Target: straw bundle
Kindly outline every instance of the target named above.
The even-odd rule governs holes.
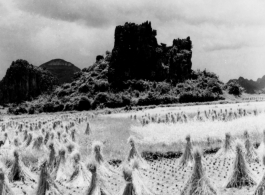
[[[192,147],[190,139],[190,135],[189,134],[186,138],[186,143],[187,141],[185,148],[185,149],[182,156],[180,160],[180,165],[183,166],[189,164],[187,165],[191,165],[193,160],[192,151]]]
[[[87,123],[87,125],[85,133],[86,135],[90,135],[91,133],[91,129],[89,123]]]
[[[28,133],[26,129],[24,132],[24,136],[23,141],[26,141],[28,137]]]
[[[182,192],[181,191],[181,195],[216,195],[217,193],[210,183],[209,180],[205,174],[202,164],[202,157],[201,153],[197,148],[194,153],[194,160],[195,160],[192,174],[190,178],[187,182]]]
[[[49,146],[50,151],[48,165],[50,171],[52,171],[54,169],[55,165],[55,151],[53,143],[50,143]]]
[[[23,173],[22,169],[20,165],[19,159],[19,155],[17,151],[14,151],[14,157],[15,159],[12,165],[11,166],[10,173],[9,171],[8,178],[10,182],[17,181],[23,181],[23,183],[25,179],[25,175]]]
[[[120,194],[125,195],[135,195],[135,191],[132,180],[132,170],[130,168],[126,167],[124,167],[123,172],[123,176],[126,183],[122,193]]]
[[[74,128],[71,132],[71,137],[73,142],[75,142],[75,132],[76,132]]]
[[[5,181],[5,176],[3,171],[0,167],[0,195],[12,195],[14,194],[10,188]]]
[[[47,131],[44,139],[44,144],[46,145],[48,142],[50,135],[49,131],[48,133]]]
[[[254,194],[252,195],[264,195],[265,193],[265,174],[264,174],[262,179],[256,189]],[[265,165],[265,157],[263,157],[263,165]]]
[[[104,162],[103,155],[101,153],[102,143],[98,141],[95,141],[94,143],[93,141],[92,148],[94,155],[94,157],[96,162],[99,163],[99,164]]]
[[[97,193],[95,193],[96,191],[97,179],[98,181],[97,176],[96,169],[97,169],[95,164],[88,164],[88,166],[87,167],[90,172],[91,172],[92,176],[90,184],[88,189],[86,195],[94,195]]]
[[[239,142],[236,147],[236,157],[234,163],[233,171],[232,172],[229,181],[226,185],[226,188],[240,188],[244,186],[251,186],[256,185],[256,183],[253,178],[252,179],[251,173],[245,161],[242,150],[242,146]]]
[[[141,168],[145,168],[145,169],[149,168],[149,165],[147,163],[141,156],[136,148],[134,139],[132,138],[134,137],[129,137],[128,142],[131,146],[130,152],[129,153],[128,160],[130,163],[132,159],[138,159]]]
[[[245,157],[248,163],[257,162],[259,161],[257,154],[250,140],[249,135],[247,131],[245,131],[244,135],[246,139],[245,142],[245,148],[246,150]]]
[[[46,160],[42,163],[41,168],[41,170],[39,180],[38,186],[37,190],[36,195],[45,195],[49,193],[47,192],[51,192],[51,194],[62,194],[59,189],[53,181],[50,176],[47,169],[47,162]]]
[[[231,135],[228,133],[226,133],[225,137],[225,141],[223,147],[220,149],[219,150],[216,154],[215,157],[219,157],[224,158],[229,157],[233,157],[235,156],[235,152],[233,148],[232,140],[231,139]]]
[[[40,149],[40,148],[43,143],[43,137],[42,136],[38,136],[35,140],[33,144],[33,149],[41,150]]]

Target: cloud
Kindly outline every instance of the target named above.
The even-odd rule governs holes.
[[[213,2],[212,0],[185,0],[187,1],[175,0],[158,1],[150,0],[126,0],[128,1],[120,0],[92,0],[88,1],[80,0],[71,1],[67,0],[60,0],[56,1],[52,0],[22,0],[24,1],[16,0],[18,8],[28,12],[44,16],[49,18],[73,22],[83,22],[87,25],[93,27],[104,27],[112,24],[116,24],[136,18],[141,18],[147,16],[162,23],[179,20],[191,24],[195,25],[208,23],[218,25],[218,24],[229,25],[256,25],[265,24],[265,21],[260,19],[264,16],[265,1],[255,0],[251,1],[245,0],[236,0],[232,1],[228,0],[218,0]]]
[[[210,0],[167,0],[163,1],[153,0],[103,0],[77,0],[73,1],[67,0],[9,0],[0,0],[0,78],[4,75],[7,68],[12,61],[20,58],[25,59],[35,65],[39,65],[54,58],[62,58],[73,63],[81,68],[87,67],[95,62],[96,55],[102,55],[107,50],[112,50],[114,43],[114,33],[116,25],[122,25],[126,22],[142,23],[148,20],[152,22],[152,27],[158,31],[157,37],[158,43],[162,42],[171,45],[174,38],[185,38],[190,35],[193,45],[193,68],[210,69],[220,75],[221,79],[227,80],[232,77],[247,76],[253,79],[262,72],[258,71],[265,62],[262,56],[265,51],[265,19],[265,1],[257,0],[218,0],[214,1]],[[228,75],[224,69],[230,69],[236,70]],[[222,61],[219,56],[223,56]]]

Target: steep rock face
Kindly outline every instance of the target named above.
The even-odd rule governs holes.
[[[151,28],[151,22],[148,21],[140,25],[132,23],[127,23],[123,26],[117,26],[115,30],[115,41],[110,63],[108,74],[109,82],[114,84],[118,84],[122,81],[133,79],[143,79],[160,81],[166,80],[177,83],[184,80],[190,76],[192,64],[191,60],[192,54],[192,43],[189,37],[185,39],[174,39],[172,46],[168,47],[164,44],[159,45],[156,38],[157,32]]]
[[[46,91],[50,90],[56,85],[58,81],[53,77],[51,73],[40,68],[32,65],[27,62],[28,61],[22,60],[17,60],[11,64],[7,71],[5,76],[0,83],[0,104],[13,103],[19,103],[23,101],[30,100],[35,97],[36,97]]]
[[[244,88],[246,93],[254,94],[257,93],[264,93],[265,89],[265,76],[264,76],[261,78],[257,79],[257,81],[249,80],[242,77],[240,77],[237,79],[229,80],[228,83],[234,81],[236,81],[240,86]]]
[[[58,79],[59,83],[60,84],[73,82],[73,77],[75,73],[80,71],[80,69],[71,63],[61,59],[55,59],[40,65],[40,67],[49,71]]]

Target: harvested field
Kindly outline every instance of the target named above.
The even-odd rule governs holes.
[[[166,108],[134,113],[106,115],[99,115],[87,112],[41,115],[4,116],[0,126],[1,139],[3,143],[0,149],[0,169],[1,188],[9,194],[72,194],[130,194],[134,193],[138,195],[197,194],[238,194],[252,195],[263,187],[262,179],[265,173],[265,167],[263,163],[264,147],[265,109],[264,104],[259,104],[229,105],[208,108],[200,107],[175,108],[170,108],[167,112]]]

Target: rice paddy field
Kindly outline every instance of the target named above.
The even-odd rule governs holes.
[[[64,113],[14,116],[8,115],[3,115],[0,122],[0,195],[7,194],[43,195],[47,194],[82,195],[165,195],[169,194],[190,195],[209,195],[213,194],[236,195],[265,195],[265,161],[264,157],[265,143],[265,102],[182,107],[165,107],[139,111],[105,115],[92,112]]]

